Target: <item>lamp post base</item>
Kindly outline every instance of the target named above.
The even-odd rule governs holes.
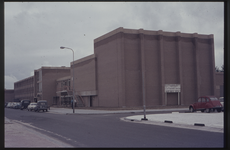
[[[149,119],[145,118],[140,119],[142,120],[146,120],[147,121]]]

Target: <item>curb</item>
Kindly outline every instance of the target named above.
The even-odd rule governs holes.
[[[164,120],[166,121],[163,122],[168,123],[173,123],[173,121]]]
[[[194,123],[194,126],[205,126],[205,124],[198,123]]]
[[[109,114],[125,114],[132,113],[130,114],[140,113],[138,112],[100,112],[102,113],[95,112],[97,113],[64,113],[67,115],[96,115]]]
[[[139,110],[137,111],[125,111],[127,112],[117,111],[118,112],[113,111],[109,112],[110,111],[102,112],[94,112],[96,113],[91,112],[87,113],[88,112],[84,113],[80,113],[82,112],[76,113],[64,113],[62,114],[71,115],[94,115],[109,114],[132,114],[143,113],[143,111],[139,111]],[[174,111],[170,110],[155,110],[157,111],[153,110],[154,111],[149,110],[151,111],[147,111],[147,113],[167,113],[171,112],[176,111],[179,113],[183,113],[187,110],[172,110]]]

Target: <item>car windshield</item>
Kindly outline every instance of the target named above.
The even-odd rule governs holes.
[[[211,101],[219,100],[216,98],[216,97],[210,97]]]

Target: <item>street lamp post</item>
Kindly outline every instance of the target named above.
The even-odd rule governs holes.
[[[75,106],[74,93],[74,51],[70,48],[61,46],[60,48],[63,49],[68,49],[72,50],[73,54],[73,86],[72,84],[73,94],[72,92],[73,96],[73,113],[75,113],[74,106]]]

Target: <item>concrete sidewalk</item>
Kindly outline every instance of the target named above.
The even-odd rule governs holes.
[[[9,119],[5,117],[5,148],[38,148],[63,147],[72,147],[72,146],[50,137],[46,136],[46,135],[36,131],[18,122],[10,120]]]
[[[204,113],[197,111],[198,112],[188,113],[182,113],[176,112],[160,114],[148,114],[146,115],[147,121],[143,120],[140,120],[145,116],[141,115],[129,116],[124,118],[120,118],[124,121],[131,121],[137,123],[151,124],[156,125],[174,127],[191,129],[207,131],[214,132],[218,132],[223,133],[224,122],[224,114],[223,112],[217,113],[219,112]]]

